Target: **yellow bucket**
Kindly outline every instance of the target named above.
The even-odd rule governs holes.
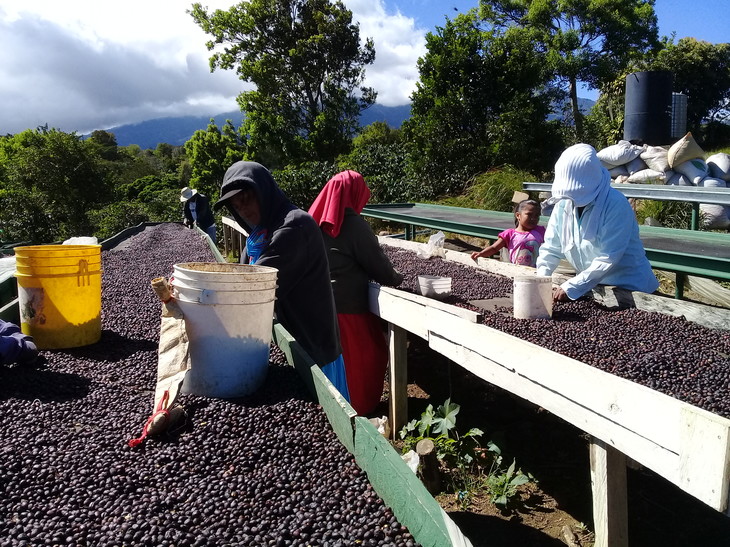
[[[101,336],[101,245],[39,245],[15,248],[17,281],[22,333],[32,335],[39,349],[54,349],[78,347],[96,343]]]

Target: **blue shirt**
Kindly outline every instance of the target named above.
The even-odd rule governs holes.
[[[572,300],[578,299],[599,284],[614,285],[628,290],[652,293],[658,288],[659,284],[652,270],[639,237],[639,229],[634,212],[627,200],[619,191],[612,188],[607,196],[602,219],[595,238],[591,241],[581,238],[580,226],[588,221],[592,214],[597,214],[592,204],[587,205],[580,216],[576,215],[574,232],[575,245],[565,254],[562,250],[561,237],[565,216],[563,210],[567,201],[561,200],[555,206],[546,229],[545,240],[540,248],[536,266],[538,275],[549,277],[564,257],[575,269],[576,275],[560,286]]]

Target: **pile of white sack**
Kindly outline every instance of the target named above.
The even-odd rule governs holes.
[[[648,145],[639,146],[623,140],[597,152],[602,163],[609,171],[613,183],[666,184],[670,185],[724,188],[730,180],[730,154],[718,153],[705,158],[705,153],[693,138],[690,132],[668,148]],[[700,209],[703,227],[713,229],[730,229],[730,207],[711,204],[700,204]]]

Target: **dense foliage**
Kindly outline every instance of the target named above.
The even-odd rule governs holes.
[[[352,23],[352,14],[341,1],[319,0],[250,0],[233,6],[227,11],[217,10],[210,14],[200,3],[193,4],[191,14],[196,23],[213,38],[207,45],[210,51],[221,45],[223,50],[214,52],[210,59],[210,68],[235,69],[241,80],[255,84],[255,89],[242,92],[237,99],[246,117],[242,131],[247,139],[248,157],[276,169],[297,162],[317,160],[333,161],[337,155],[348,150],[352,136],[357,132],[359,111],[375,102],[376,94],[372,88],[359,87],[364,78],[364,67],[374,61],[375,54],[372,39],[360,44],[359,26]]]
[[[582,115],[578,107],[577,84],[582,81],[591,88],[597,89],[610,80],[632,60],[658,46],[657,35],[657,19],[653,8],[655,0],[572,0],[568,2],[547,2],[543,0],[481,0],[481,15],[486,22],[498,29],[507,29],[527,36],[537,50],[544,53],[545,59],[558,82],[566,88],[570,98],[577,141],[583,140]]]
[[[513,193],[525,180],[550,180],[550,172],[562,149],[579,139],[600,149],[622,139],[625,78],[635,70],[671,70],[675,90],[689,94],[688,125],[707,151],[730,145],[730,46],[691,39],[657,41],[653,0],[573,0],[569,2],[546,2],[535,0],[481,0],[480,8],[457,16],[426,36],[426,53],[418,62],[419,80],[411,99],[411,116],[399,130],[379,121],[363,128],[356,125],[360,112],[375,101],[375,91],[362,86],[365,67],[375,59],[371,40],[360,41],[359,27],[340,0],[253,0],[212,12],[195,3],[189,13],[211,37],[211,69],[235,69],[243,81],[256,85],[239,95],[245,124],[237,129],[229,119],[221,128],[212,120],[206,129],[197,131],[183,147],[161,143],[153,150],[119,146],[113,133],[97,129],[86,138],[46,127],[0,137],[0,238],[5,242],[51,243],[74,236],[93,235],[103,239],[140,222],[181,221],[180,189],[187,185],[215,199],[225,170],[237,160],[256,160],[270,168],[282,188],[295,204],[306,210],[331,175],[348,168],[363,174],[371,190],[371,204],[439,200],[450,205],[510,211]],[[575,88],[579,81],[601,89],[601,97],[583,122],[577,111]],[[572,99],[571,111],[559,119],[551,115],[568,96]],[[652,211],[653,217],[681,216],[682,211]]]

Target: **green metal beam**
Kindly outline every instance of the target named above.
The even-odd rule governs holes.
[[[645,250],[653,268],[715,279],[730,280],[730,234],[723,233],[644,226],[640,226],[640,233],[644,242]],[[498,235],[515,216],[511,213],[426,204],[405,203],[401,204],[373,205],[364,207],[362,215],[405,224],[407,237],[414,232],[414,227],[421,227],[487,239],[495,239]],[[719,256],[706,256],[696,253],[696,249],[702,248],[720,249]],[[470,222],[461,222],[442,217],[449,216],[453,217],[459,214],[470,218]],[[657,240],[666,242],[668,248],[663,249],[654,244]],[[489,225],[489,222],[501,224],[501,226]],[[483,225],[474,221],[484,219]],[[543,223],[547,223],[547,217],[543,217]]]

